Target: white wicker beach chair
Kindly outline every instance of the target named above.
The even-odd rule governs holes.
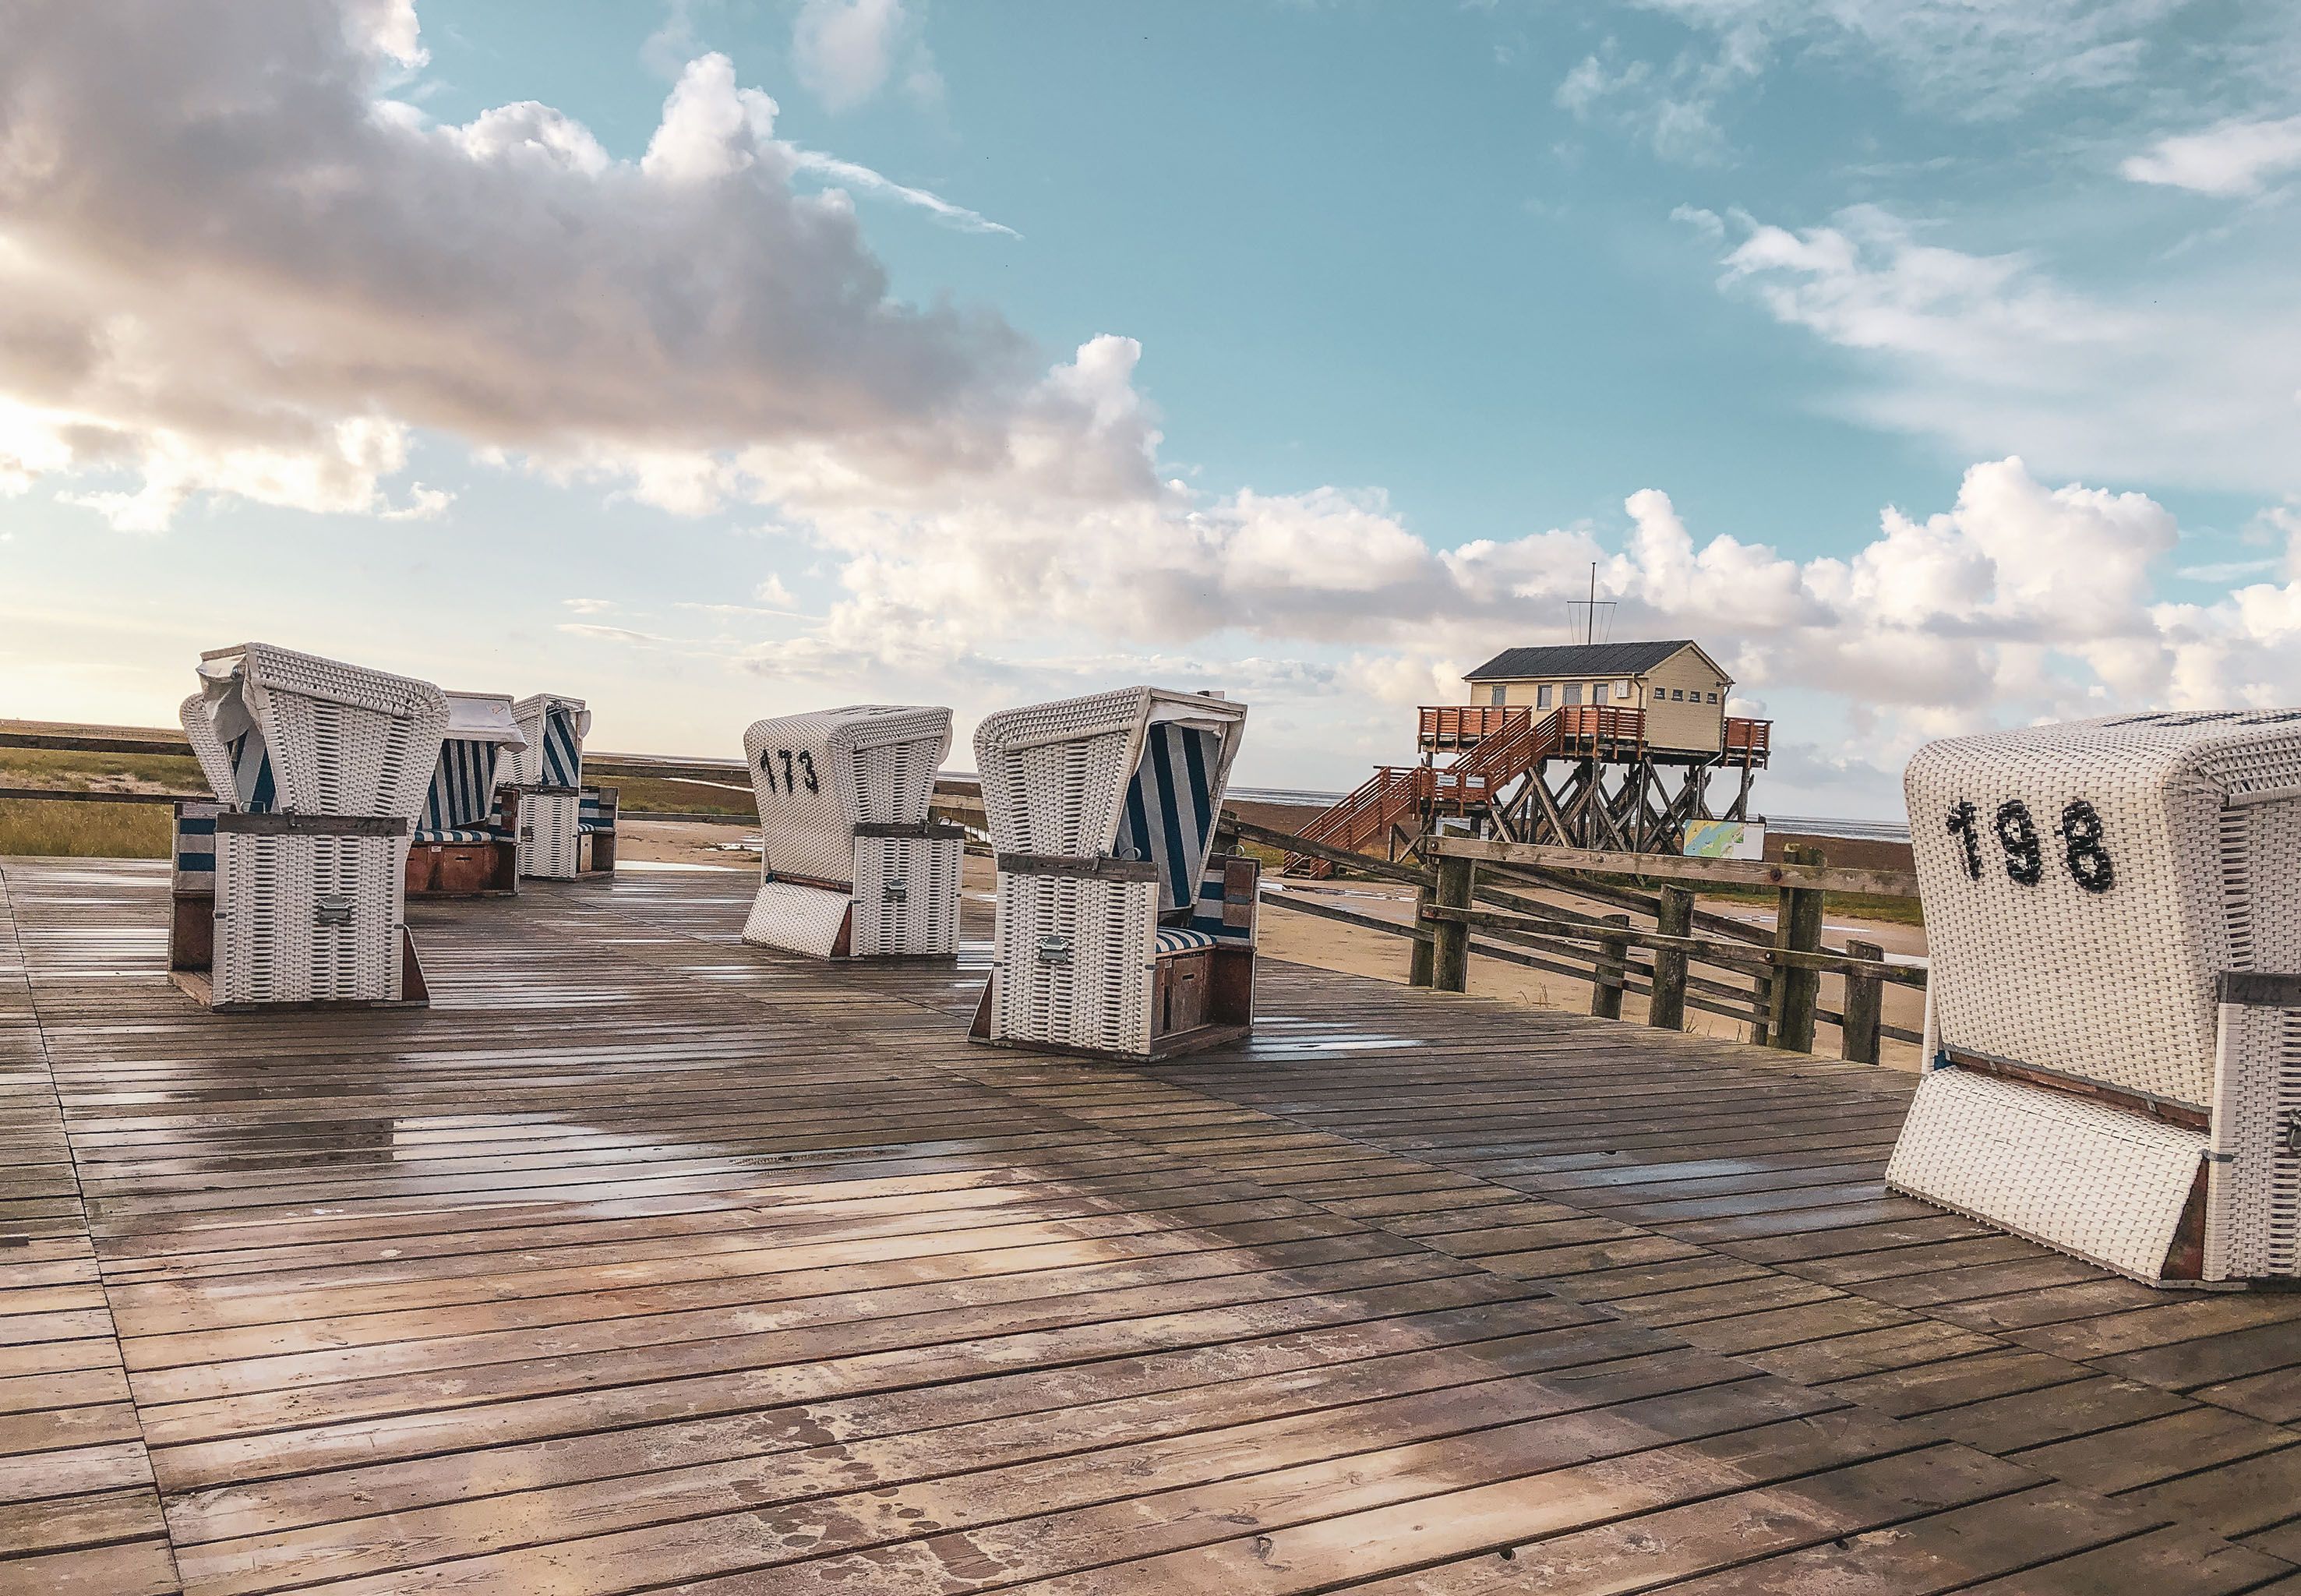
[[[518,881],[515,793],[498,801],[496,775],[504,752],[523,750],[526,741],[515,721],[510,696],[451,692],[447,693],[449,720],[422,815],[417,821],[406,867],[406,890],[409,897],[456,897],[515,893]]]
[[[1930,955],[1925,1076],[1888,1167],[1890,1185],[2156,1284],[2238,1283],[2301,1275],[2301,710],[2129,715],[1935,742],[1918,751],[1904,776]]]
[[[204,655],[200,690],[183,703],[180,720],[219,803],[182,806],[178,817],[176,922],[170,965],[183,986],[219,1007],[282,1003],[423,1001],[422,976],[403,923],[404,868],[413,823],[424,806],[448,715],[445,696],[434,686],[259,643]],[[201,945],[196,900],[200,862],[210,863],[209,935]]]
[[[1137,1059],[1169,1057],[1243,1035],[1251,1026],[1256,862],[1212,855],[1217,823],[1247,709],[1217,697],[1142,687],[996,714],[983,721],[975,741],[983,796],[999,867],[993,970],[973,1029],[978,1040]]]
[[[512,713],[526,746],[508,756],[509,772],[498,779],[517,789],[516,813],[501,815],[498,822],[515,832],[519,846],[519,873],[523,877],[573,879],[582,873],[582,832],[581,810],[582,745],[590,727],[590,715],[582,700],[553,694],[538,694],[518,701]]]
[[[750,943],[824,957],[948,957],[955,953],[963,832],[928,819],[936,774],[951,742],[951,712],[942,707],[854,706],[758,721],[746,731],[744,747],[760,818],[763,845],[762,885],[743,935]]]

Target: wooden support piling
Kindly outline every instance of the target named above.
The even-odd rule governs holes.
[[[1817,970],[1785,962],[1777,965],[1773,977],[1770,1030],[1764,1040],[1781,1050],[1811,1053],[1813,1045],[1820,974]],[[1811,954],[1820,948],[1824,893],[1815,887],[1785,886],[1779,890],[1775,943],[1778,949]],[[1819,866],[1825,863],[1818,848],[1793,848],[1786,851],[1786,863]]]
[[[1649,1002],[1648,1024],[1674,1031],[1684,1029],[1689,959],[1686,949],[1671,948],[1656,950],[1653,962],[1653,992]],[[1689,888],[1664,884],[1658,894],[1657,933],[1666,937],[1690,938],[1693,931],[1694,895]]]
[[[1600,941],[1593,989],[1591,1014],[1597,1018],[1620,1019],[1627,981],[1629,942],[1624,938],[1604,938]],[[1603,915],[1604,923],[1627,928],[1631,921],[1627,914]]]
[[[1845,978],[1841,1054],[1846,1061],[1874,1065],[1879,1063],[1884,982],[1878,977],[1848,971]],[[1849,939],[1846,950],[1851,958],[1876,960],[1883,967],[1883,948],[1875,943]]]
[[[1459,993],[1466,991],[1468,959],[1469,925],[1463,921],[1441,919],[1435,922],[1432,966],[1433,984],[1437,990]],[[1434,896],[1435,907],[1468,909],[1472,900],[1475,863],[1467,857],[1441,856],[1437,867]]]
[[[1410,985],[1418,988],[1430,988],[1434,985],[1435,939],[1434,935],[1413,941],[1410,957]],[[1418,927],[1429,928],[1432,924],[1427,912],[1434,902],[1433,887],[1427,880],[1417,890],[1415,900],[1415,923]]]

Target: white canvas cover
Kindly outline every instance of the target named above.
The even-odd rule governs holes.
[[[446,735],[449,740],[491,743],[511,751],[524,749],[527,740],[514,716],[513,700],[508,694],[482,694],[448,691],[448,720]]]

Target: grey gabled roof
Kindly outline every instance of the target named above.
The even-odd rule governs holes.
[[[1507,649],[1466,674],[1468,681],[1586,676],[1592,677],[1635,676],[1649,671],[1693,644],[1691,639],[1594,644],[1523,647]]]

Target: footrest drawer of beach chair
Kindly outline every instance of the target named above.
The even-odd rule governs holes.
[[[574,790],[531,790],[522,792],[517,808],[522,877],[571,880],[578,874],[580,842],[580,797]]]
[[[1147,1057],[1152,1038],[1156,882],[1007,873],[1000,878],[990,1034],[992,1040]]]
[[[1933,1071],[1920,1084],[1886,1174],[1889,1186],[2149,1283],[2196,1283],[2200,1274],[2202,1242],[2206,1133],[2054,1089],[1954,1068]]]
[[[853,856],[854,906],[851,953],[856,957],[947,957],[956,953],[963,840],[958,837],[861,836],[855,840]]]
[[[749,944],[819,957],[842,957],[849,951],[850,898],[846,892],[790,882],[772,881],[763,883],[747,921],[742,940]]]
[[[237,832],[221,828],[216,837],[216,904],[213,967],[213,1001],[219,1005],[399,1000],[402,995],[402,836]]]

